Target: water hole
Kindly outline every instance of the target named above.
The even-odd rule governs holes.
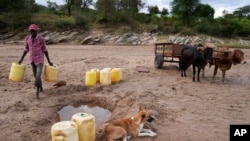
[[[71,105],[67,105],[69,106],[65,106],[57,112],[56,121],[66,121],[71,120],[72,116],[76,113],[88,113],[94,115],[96,124],[96,126],[100,125],[100,124],[105,122],[109,120],[111,116],[111,112],[108,110],[98,106],[82,105],[78,107],[75,107]]]

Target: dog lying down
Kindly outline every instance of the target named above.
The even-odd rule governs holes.
[[[139,136],[140,137],[146,136],[153,137],[157,135],[157,134],[149,129],[144,129],[143,127],[145,122],[151,122],[155,119],[151,117],[149,112],[140,107],[139,110],[139,112],[134,116],[130,118],[124,118],[115,120],[107,124],[104,131],[106,141],[112,141],[116,139],[122,139],[123,141],[127,141],[131,136],[131,135],[136,138],[137,137]]]

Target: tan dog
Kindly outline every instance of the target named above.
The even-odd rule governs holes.
[[[127,137],[129,140],[130,136],[127,135],[131,135],[136,138],[137,137],[148,136],[153,137],[157,135],[156,133],[148,129],[143,129],[144,123],[148,121],[149,122],[151,122],[155,119],[150,116],[150,113],[140,107],[139,112],[134,116],[130,118],[126,118],[115,120],[107,124],[104,131],[106,141],[112,141],[115,139],[122,139],[123,141],[127,141]]]

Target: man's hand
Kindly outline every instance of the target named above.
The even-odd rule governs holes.
[[[19,60],[18,62],[19,66],[22,62],[22,60]]]
[[[50,66],[53,66],[53,63],[52,62],[48,62]]]

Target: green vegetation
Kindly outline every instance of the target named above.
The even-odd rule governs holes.
[[[232,44],[222,44],[224,45],[219,44],[215,46],[220,47],[225,47],[237,49],[250,49],[250,45],[246,45]]]
[[[58,5],[55,3],[47,1],[47,6],[37,5],[34,0],[0,0],[0,32],[4,33],[12,31],[24,31],[30,23],[37,23],[42,30],[58,30],[60,31],[74,29],[78,29],[87,30],[88,28],[97,27],[104,29],[114,28],[119,30],[118,32],[131,30],[135,31],[142,31],[146,30],[150,32],[158,31],[163,34],[168,35],[166,34],[180,33],[184,35],[206,34],[219,37],[239,37],[250,40],[250,5],[240,7],[230,14],[226,11],[223,12],[223,16],[218,18],[214,18],[214,14],[215,10],[209,4],[203,4],[198,0],[172,0],[170,9],[163,8],[162,10],[154,5],[148,5],[142,0],[97,0],[95,4],[93,0],[65,0],[65,5]],[[147,8],[148,13],[140,13],[139,11],[144,8]],[[122,25],[124,28],[119,29]]]

